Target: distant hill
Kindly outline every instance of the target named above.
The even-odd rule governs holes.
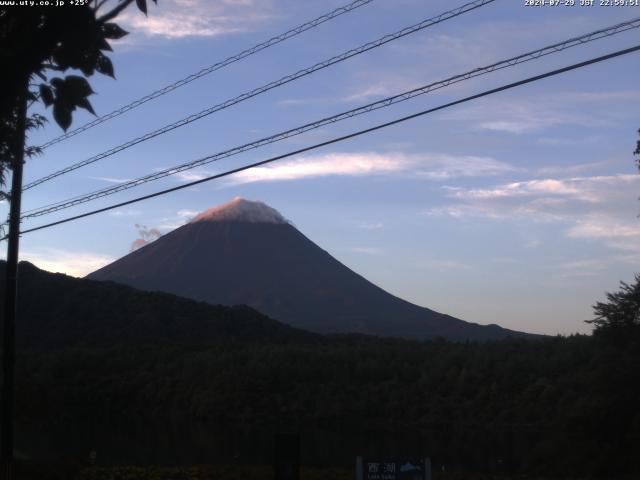
[[[170,294],[147,292],[109,282],[90,281],[44,271],[27,262],[21,262],[19,268],[17,342],[19,347],[31,349],[53,349],[67,347],[101,347],[159,345],[191,346],[235,342],[249,343],[254,342],[264,343],[313,342],[317,336],[280,323],[246,306],[217,306],[178,297]],[[0,293],[4,293],[4,278],[5,262],[0,262]]]
[[[278,320],[299,328],[322,333],[343,333],[350,332],[415,339],[444,338],[454,340],[482,340],[529,336],[524,333],[505,329],[495,325],[485,326],[468,322],[412,304],[390,294],[349,269],[306,237],[275,210],[262,203],[238,198],[226,204],[201,213],[189,223],[89,275],[89,279],[108,280],[151,291],[163,291],[213,304],[246,304]]]

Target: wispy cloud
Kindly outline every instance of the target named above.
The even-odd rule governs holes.
[[[489,157],[471,156],[461,156],[434,154],[420,156],[416,175],[433,180],[444,180],[452,178],[495,176],[519,170],[515,167],[505,162],[499,161]]]
[[[454,260],[432,259],[428,260],[421,260],[416,262],[415,267],[431,270],[441,271],[458,270],[468,270],[472,268],[472,266],[466,263]]]
[[[557,98],[563,100],[568,100],[585,103],[608,102],[614,101],[627,102],[640,102],[640,91],[634,90],[613,90],[609,91],[583,91],[567,92],[552,94]]]
[[[200,212],[194,210],[182,209],[177,212],[177,216],[181,218],[191,219],[192,218],[199,214]]]
[[[448,197],[458,201],[429,209],[424,213],[430,216],[446,216],[458,219],[475,218],[487,218],[497,220],[524,220],[537,223],[554,222],[566,225],[565,236],[572,239],[596,240],[613,249],[638,252],[640,243],[640,223],[634,210],[640,179],[638,174],[620,174],[615,175],[520,181],[481,188],[444,187]]]
[[[380,248],[376,247],[366,246],[356,246],[350,248],[350,251],[361,254],[376,256],[384,254],[384,250]]]
[[[216,172],[205,170],[191,170],[187,171],[178,172],[172,176],[180,181],[186,182],[197,181],[205,178],[215,174]]]
[[[146,226],[137,224],[135,226],[138,231],[139,237],[132,242],[130,249],[130,251],[136,250],[154,241],[162,236],[161,231],[157,228],[150,228]]]
[[[306,97],[304,98],[290,98],[277,101],[276,104],[281,107],[294,107],[307,106],[316,104],[325,103],[325,104],[329,101],[325,98],[318,98]]]
[[[603,141],[603,137],[599,135],[588,135],[590,136],[570,137],[542,137],[537,140],[538,143],[543,145],[572,147],[579,146],[595,144],[599,142]]]
[[[381,79],[379,75],[376,76],[376,81],[372,83],[368,83],[349,94],[339,99],[339,101],[346,102],[362,102],[394,95],[417,87],[418,84],[408,82],[406,78],[402,76],[386,73],[384,78]]]
[[[138,216],[142,214],[142,210],[129,209],[126,209],[122,210],[112,210],[106,213],[110,216],[116,217],[133,216]]]
[[[541,241],[537,239],[531,239],[524,244],[524,247],[527,248],[531,249],[536,248],[541,245]]]
[[[610,216],[602,214],[590,214],[583,218],[577,220],[576,224],[567,231],[567,236],[575,238],[593,238],[616,239],[637,238],[636,249],[640,249],[640,222],[624,222]]]
[[[249,31],[253,30],[260,24],[272,18],[271,2],[252,0],[221,1],[199,0],[164,0],[146,17],[133,9],[126,10],[119,18],[120,22],[136,36],[141,35],[148,37],[161,37],[171,39],[176,39],[188,37],[213,37]]]
[[[634,104],[640,104],[640,93],[633,91],[613,91],[609,92],[575,91],[556,92],[529,97],[525,95],[518,98],[495,98],[490,101],[461,108],[444,115],[445,119],[469,123],[475,129],[492,131],[519,135],[555,131],[559,126],[604,127],[618,121],[619,109],[601,110],[601,102],[619,102],[627,108]],[[572,146],[598,142],[602,140],[601,134],[587,131],[581,138],[560,138],[548,135],[538,139],[539,143],[557,146]]]
[[[515,258],[511,257],[493,257],[495,258],[491,258],[491,262],[499,264],[515,264],[519,263],[519,260]]]
[[[90,179],[97,180],[109,183],[113,183],[118,184],[126,182],[132,180],[129,178],[120,178],[110,177],[92,176],[87,177]]]
[[[259,167],[243,171],[234,175],[231,180],[233,184],[256,182],[285,181],[332,176],[349,176],[353,177],[410,173],[417,177],[437,181],[458,177],[492,176],[515,170],[513,166],[487,157],[459,156],[436,154],[408,155],[396,153],[382,154],[367,152],[359,153],[333,153],[315,156],[305,157],[271,166]]]
[[[588,259],[583,259],[581,260],[577,260],[566,262],[559,264],[559,268],[571,270],[590,268],[588,269],[595,268],[601,268],[604,266],[604,262],[600,260]]]
[[[631,254],[613,255],[608,255],[598,258],[579,258],[558,263],[551,266],[555,271],[554,276],[562,278],[568,278],[591,277],[599,275],[605,269],[613,265],[620,264],[628,265],[631,264],[640,264],[640,252]]]
[[[406,54],[419,59],[416,63],[427,65],[440,71],[449,71],[453,73],[461,73],[467,69],[491,64],[499,60],[541,47],[540,39],[546,39],[546,44],[551,44],[569,37],[583,34],[592,30],[598,26],[598,22],[585,16],[579,15],[569,19],[565,16],[543,19],[539,17],[530,17],[525,15],[517,19],[493,20],[481,20],[449,34],[429,30],[413,41],[391,46],[400,54]]]
[[[378,230],[383,228],[384,224],[381,222],[359,222],[354,225],[358,228],[366,230]]]
[[[21,252],[21,258],[30,262],[40,268],[52,272],[58,272],[77,277],[82,277],[116,260],[110,256],[88,252],[74,252],[65,250],[48,248],[34,250]]]
[[[560,165],[544,167],[540,168],[535,171],[536,175],[545,176],[568,175],[574,175],[583,173],[592,170],[594,170],[609,166],[609,167],[616,162],[612,160],[591,162],[568,165]]]
[[[270,166],[254,168],[237,173],[232,178],[232,183],[243,183],[271,181],[297,180],[307,178],[333,176],[361,176],[406,171],[412,163],[406,156],[397,154],[383,155],[372,153],[334,153],[318,156],[302,158]]]
[[[505,184],[490,188],[468,189],[456,187],[448,187],[450,197],[475,200],[490,200],[494,199],[518,197],[546,196],[547,205],[557,205],[563,202],[558,197],[567,197],[587,202],[599,202],[603,201],[603,195],[607,195],[607,186],[626,184],[636,184],[640,182],[640,176],[633,174],[619,174],[619,175],[579,177],[564,179],[549,179],[530,180]]]
[[[585,115],[584,110],[576,110],[569,107],[568,102],[551,101],[539,98],[535,100],[521,99],[516,101],[512,99],[508,101],[502,99],[459,109],[445,115],[446,119],[470,123],[477,129],[520,135],[541,132],[555,127],[568,125],[586,127],[595,127],[607,125],[608,121],[604,116],[596,117]]]

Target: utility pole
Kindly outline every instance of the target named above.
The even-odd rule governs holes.
[[[5,279],[2,367],[3,376],[2,387],[0,421],[1,425],[0,470],[2,480],[12,480],[13,476],[14,422],[14,382],[15,360],[15,333],[18,269],[19,235],[21,208],[22,182],[26,128],[27,96],[28,82],[25,81],[18,97],[18,115],[16,123],[16,131],[12,164],[12,188],[11,188],[7,255]]]

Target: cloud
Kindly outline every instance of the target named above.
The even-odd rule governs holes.
[[[185,225],[186,221],[173,221],[169,219],[162,219],[161,222],[163,223],[158,224],[156,228],[161,231],[169,231],[174,230],[184,225]]]
[[[470,123],[472,128],[518,135],[550,131],[555,133],[559,126],[571,126],[597,128],[608,126],[619,122],[620,107],[630,108],[635,104],[640,103],[640,96],[639,92],[623,91],[597,92],[582,91],[565,91],[514,98],[495,97],[490,101],[466,106],[445,114],[442,118]],[[583,137],[570,139],[547,136],[538,139],[539,143],[557,146],[574,146],[603,141],[599,131],[594,133],[583,131]],[[622,102],[614,108],[603,110],[601,102]]]
[[[592,277],[600,274],[602,270],[615,264],[622,264],[627,265],[640,263],[640,253],[638,253],[636,248],[636,254],[612,255],[605,256],[596,259],[592,258],[585,258],[566,261],[555,265],[557,272],[555,275],[561,278]]]
[[[270,2],[251,0],[236,1],[186,0],[164,0],[146,17],[135,9],[130,9],[124,12],[118,19],[126,29],[131,30],[132,34],[150,37],[160,37],[170,39],[177,39],[189,37],[213,37],[232,34],[254,30],[257,26],[274,17],[270,12]]]
[[[621,221],[606,215],[598,214],[593,214],[578,220],[575,225],[567,231],[567,236],[574,238],[603,238],[607,239],[616,238],[634,238],[638,240],[636,244],[636,249],[640,249],[640,223],[637,221],[633,223]]]
[[[430,30],[418,35],[414,41],[391,46],[397,53],[409,55],[418,60],[414,63],[426,65],[433,69],[458,73],[484,65],[490,65],[502,59],[540,48],[541,39],[546,39],[544,44],[549,45],[567,38],[584,34],[599,27],[597,20],[584,15],[575,15],[572,19],[565,16],[552,16],[547,19],[524,15],[516,20],[498,20],[497,16],[489,20],[480,20],[462,28],[455,28],[448,34]]]
[[[532,239],[527,242],[524,245],[525,248],[536,248],[541,245],[541,241],[537,239]]]
[[[610,160],[604,161],[590,162],[570,165],[550,166],[537,169],[536,174],[541,176],[560,175],[575,175],[586,171],[593,170],[611,165],[616,162]]]
[[[531,99],[494,99],[490,102],[462,108],[443,115],[446,119],[451,120],[469,122],[477,129],[513,134],[527,134],[544,131],[555,127],[567,125],[586,127],[599,127],[609,124],[604,116],[595,117],[585,114],[584,109],[572,111],[569,101],[551,100],[547,98]]]
[[[380,79],[381,73],[375,72],[376,82],[368,84],[371,78],[369,75],[357,82],[358,87],[351,89],[353,92],[343,96],[339,96],[331,98],[311,97],[293,98],[284,99],[277,102],[280,107],[293,107],[332,103],[356,103],[369,102],[401,93],[416,88],[423,83],[410,82],[402,76],[390,75],[386,72],[384,73],[385,79]]]
[[[640,184],[640,174],[617,174],[617,175],[531,180],[501,184],[483,188],[442,187],[448,197],[458,201],[431,208],[423,212],[429,216],[447,216],[457,219],[478,218],[545,223],[553,222],[566,225],[564,232],[566,238],[578,240],[597,240],[609,248],[633,252],[640,251],[640,223],[637,217],[637,191]]]
[[[604,187],[625,184],[631,184],[640,182],[640,176],[633,174],[620,174],[616,175],[583,177],[576,177],[565,179],[555,179],[551,178],[530,180],[510,183],[491,188],[469,189],[454,187],[446,187],[450,192],[449,196],[462,199],[479,200],[487,200],[517,197],[528,197],[545,195],[544,202],[548,205],[558,205],[564,202],[560,199],[554,197],[566,197],[582,201],[595,203],[603,201],[603,196],[608,193]]]
[[[113,183],[118,184],[130,181],[132,179],[128,178],[118,178],[110,177],[92,176],[87,177],[90,179],[102,181],[109,183]]]
[[[420,168],[416,171],[416,175],[434,180],[445,180],[450,178],[495,176],[515,171],[518,169],[507,163],[499,161],[489,157],[469,156],[437,155],[426,155],[421,157]]]
[[[382,222],[360,222],[356,224],[356,227],[361,229],[368,230],[376,230],[381,229],[385,226]]]
[[[459,156],[436,154],[408,155],[396,153],[382,154],[367,152],[358,153],[335,153],[299,158],[292,161],[280,163],[271,166],[257,167],[234,174],[230,182],[235,184],[257,182],[286,181],[333,176],[349,176],[353,177],[410,173],[414,177],[438,181],[456,177],[492,176],[515,170],[513,166],[487,157]]]
[[[218,172],[214,172],[205,170],[193,170],[189,171],[176,172],[173,176],[180,181],[189,182],[201,180],[208,177],[213,175]]]
[[[143,225],[135,224],[135,226],[137,229],[140,237],[134,241],[131,245],[130,250],[132,252],[150,243],[159,238],[162,234],[158,228],[149,228]]]
[[[571,270],[590,268],[601,268],[604,266],[604,262],[600,260],[588,259],[584,259],[582,260],[578,260],[566,262],[559,264],[559,268]]]
[[[511,257],[494,257],[490,259],[492,263],[503,264],[515,264],[519,263],[519,260],[515,258]]]
[[[133,209],[127,209],[123,210],[112,210],[106,213],[110,216],[116,217],[129,216],[137,216],[142,214],[142,211]]]
[[[396,154],[384,155],[373,153],[332,153],[323,155],[302,158],[269,166],[252,168],[235,174],[232,178],[233,183],[246,183],[264,181],[272,181],[295,180],[306,178],[334,176],[360,176],[399,172],[407,170],[413,162],[403,155]]]
[[[608,102],[612,101],[631,102],[640,102],[640,91],[634,90],[621,90],[617,91],[614,90],[610,91],[603,91],[591,92],[587,91],[579,92],[566,92],[559,94],[554,94],[562,99],[585,103]]]
[[[326,104],[328,100],[325,98],[314,98],[308,97],[310,98],[290,98],[277,101],[276,104],[281,107],[292,107],[307,106],[317,104]]]
[[[371,255],[375,256],[384,254],[384,250],[380,248],[375,247],[361,246],[356,246],[349,249],[353,252],[362,254]]]
[[[442,271],[457,270],[468,270],[472,268],[469,264],[462,262],[451,260],[439,260],[433,259],[431,260],[423,260],[419,261],[415,264],[418,268],[422,268],[432,270]]]
[[[58,272],[77,277],[82,277],[116,260],[109,256],[88,252],[74,252],[63,250],[50,248],[38,249],[40,250],[25,251],[21,252],[21,259],[31,262],[42,269],[52,272]]]
[[[182,209],[177,212],[177,216],[181,218],[191,219],[192,218],[199,214],[200,212],[192,210],[184,209]]]
[[[410,83],[403,76],[393,75],[389,75],[389,73],[384,73],[387,78],[380,80],[380,75],[376,74],[377,79],[375,82],[360,88],[352,93],[341,98],[339,101],[346,102],[361,102],[391,96],[417,87],[418,85],[414,83]]]
[[[564,137],[542,137],[537,140],[537,143],[544,145],[557,146],[568,146],[572,147],[577,146],[581,146],[591,144],[595,144],[603,141],[603,137],[599,135],[592,135],[588,136],[576,138]],[[585,167],[593,164],[584,164]],[[603,162],[597,162],[600,163],[605,163]]]

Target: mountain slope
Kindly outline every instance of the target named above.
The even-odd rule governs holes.
[[[18,319],[16,325],[17,343],[20,348],[35,349],[54,349],[68,347],[100,347],[158,345],[195,346],[223,343],[299,343],[316,342],[317,336],[280,323],[265,316],[246,306],[226,307],[206,304],[164,293],[145,292],[127,286],[75,278],[43,271],[26,262],[21,262],[19,268]],[[0,296],[4,291],[4,276],[5,262],[0,262]]]
[[[203,212],[192,221],[142,248],[89,275],[89,279],[108,280],[152,291],[162,291],[214,304],[246,304],[292,326],[322,333],[339,332],[355,332],[378,335],[426,339],[440,336],[456,340],[473,339],[482,340],[524,335],[494,325],[484,326],[463,321],[407,302],[386,292],[342,264],[307,238],[273,209],[261,203],[236,199],[228,204]]]

